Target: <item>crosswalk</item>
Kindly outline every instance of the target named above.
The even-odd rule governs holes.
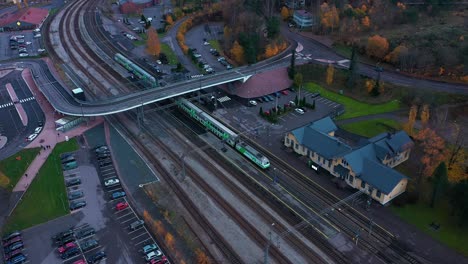
[[[0,104],[0,109],[9,107],[14,105],[14,103],[12,102],[8,102],[10,103]],[[35,97],[30,97],[28,98],[21,99],[20,98],[19,103],[24,103],[35,99]]]

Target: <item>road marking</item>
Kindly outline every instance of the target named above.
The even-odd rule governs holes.
[[[111,169],[113,170],[107,170],[109,171],[102,172],[102,176],[103,176],[111,174],[115,174],[115,170]]]
[[[105,181],[109,179],[116,178],[116,176],[109,176],[111,177],[107,177],[102,180],[106,180]]]
[[[147,233],[145,232],[135,237],[131,238],[131,240],[133,240],[143,235],[147,235]],[[136,231],[140,229],[142,228],[140,228],[136,230],[134,231]]]
[[[132,220],[135,218],[136,218],[136,216],[132,216],[132,217],[128,219],[121,222],[119,223],[122,224],[123,224]],[[121,217],[117,218],[119,219],[125,217],[123,216]]]
[[[140,230],[142,228],[138,228],[138,229],[128,232],[129,235],[134,233]],[[144,234],[147,232],[143,233]]]
[[[108,171],[112,171],[110,170],[115,171],[115,169],[113,168],[109,168],[107,169],[101,170],[101,173],[107,172]]]
[[[135,247],[136,246],[145,242],[149,240],[152,240],[152,238],[150,237],[137,243],[135,243]]]
[[[117,219],[120,219],[133,213],[131,212],[129,212],[123,215],[119,215],[121,216],[117,217]],[[122,212],[127,210],[128,208],[128,207],[122,210],[116,212]]]
[[[119,187],[115,186],[118,188],[108,190],[107,192],[109,193],[114,192],[118,190],[122,190],[121,186],[117,186]]]
[[[83,251],[83,254],[86,253],[90,252],[97,249],[102,248],[102,245],[98,244],[99,245],[95,247],[86,251]]]

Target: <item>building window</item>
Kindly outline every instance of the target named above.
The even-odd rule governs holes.
[[[361,181],[361,188],[365,188],[366,184],[365,181]]]
[[[350,175],[349,175],[349,181],[353,186],[354,184],[354,176]]]
[[[287,137],[286,136],[285,143],[285,144],[289,145],[290,143],[290,139]]]
[[[376,196],[376,197],[380,199],[381,197],[381,192],[378,190],[377,189]]]

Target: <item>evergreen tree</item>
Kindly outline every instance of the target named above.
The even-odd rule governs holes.
[[[259,115],[262,116],[263,116],[263,110],[262,106],[260,106],[259,111]]]
[[[291,80],[293,80],[293,79],[295,75],[295,49],[293,49],[292,52],[291,60],[291,64],[289,68],[288,69],[288,75]]]
[[[294,101],[295,105],[298,106],[299,104],[299,100],[297,95],[296,94]]]
[[[313,100],[312,107],[312,109],[315,109],[315,104],[316,104],[315,100]]]
[[[433,174],[432,181],[433,188],[431,197],[430,206],[432,208],[433,208],[437,199],[442,195],[443,195],[446,189],[448,184],[447,169],[445,162],[441,162],[435,170]]]
[[[355,82],[355,77],[357,69],[356,56],[356,49],[353,45],[351,57],[350,61],[349,74],[347,82],[347,87],[351,89],[354,88]]]

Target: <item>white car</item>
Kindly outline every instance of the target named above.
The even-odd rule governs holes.
[[[205,46],[210,45],[210,43],[206,41],[203,43]]]
[[[36,35],[35,33],[34,38],[40,38],[41,36],[41,34],[39,33],[37,34]]]
[[[45,52],[47,50],[40,48],[42,49],[38,49],[38,52],[41,53]]]
[[[249,103],[250,105],[255,106],[257,105],[257,102],[254,100],[250,100]]]
[[[115,178],[107,180],[104,183],[105,186],[110,186],[118,184],[120,182],[119,179]]]
[[[25,45],[31,45],[33,43],[29,41],[25,43],[27,44]]]
[[[35,134],[31,134],[31,135],[27,137],[27,141],[31,141],[30,142],[34,140],[38,135],[39,134],[33,133]]]
[[[42,127],[36,127],[35,129],[35,133],[38,134],[42,131]]]
[[[20,52],[19,57],[27,57],[30,55],[27,53],[21,53]]]
[[[162,64],[161,60],[156,60],[156,63],[160,65]]]
[[[304,110],[303,110],[299,108],[295,108],[295,112],[301,115],[305,113]]]
[[[38,33],[41,31],[39,30],[41,29],[37,28],[33,30],[33,32]]]

